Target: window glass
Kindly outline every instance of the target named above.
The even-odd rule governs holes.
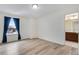
[[[13,18],[11,18],[8,28],[7,34],[9,35],[13,34],[17,34],[17,32],[15,24]]]

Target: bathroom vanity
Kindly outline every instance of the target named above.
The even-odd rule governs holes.
[[[78,36],[79,38],[79,33],[73,32],[65,32],[65,39],[68,41],[77,42],[78,44],[78,38],[79,40]]]

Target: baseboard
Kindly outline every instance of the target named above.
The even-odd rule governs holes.
[[[23,38],[20,40],[32,39],[40,39],[38,38],[48,41],[59,44],[64,45],[65,43],[64,42],[60,42],[53,40],[51,40],[45,37],[39,37],[33,38],[35,37],[31,38],[33,37],[29,37],[27,38]]]
[[[53,40],[48,40],[47,38],[43,37],[38,37],[41,39],[51,42],[63,45],[65,45],[65,40],[64,42],[60,42]]]
[[[30,38],[23,38],[25,39],[21,39],[21,40],[32,39]]]

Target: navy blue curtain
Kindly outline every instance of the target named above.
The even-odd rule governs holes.
[[[13,18],[15,23],[16,29],[18,32],[18,40],[21,40],[20,29],[20,19],[18,18]]]
[[[3,38],[2,42],[5,43],[7,42],[7,36],[6,35],[8,28],[11,17],[6,17],[5,15],[4,20],[4,27]]]

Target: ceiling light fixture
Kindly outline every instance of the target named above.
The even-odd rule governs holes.
[[[33,4],[32,7],[33,9],[37,9],[38,8],[38,4]]]

